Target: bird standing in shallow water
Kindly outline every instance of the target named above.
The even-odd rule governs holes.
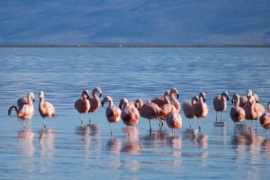
[[[168,113],[166,118],[166,122],[169,128],[171,128],[174,132],[175,128],[176,130],[180,128],[182,125],[182,120],[181,116],[178,111],[174,108],[171,108],[171,112]]]
[[[220,112],[221,112],[221,121],[222,119],[222,112],[226,110],[227,106],[227,102],[229,99],[229,97],[228,92],[222,92],[222,93],[214,98],[213,103],[214,108],[216,112],[216,122],[217,120],[217,113]]]
[[[139,121],[139,117],[140,115],[138,110],[134,105],[130,104],[130,102],[125,98],[123,98],[120,100],[119,107],[122,109],[121,118],[122,119],[124,124],[128,126],[133,126],[137,125],[137,124]]]
[[[88,100],[89,96],[89,92],[87,90],[83,90],[81,96],[81,98],[75,101],[74,106],[76,110],[80,113],[80,116],[81,124],[83,124],[83,120],[81,115],[84,113],[88,113],[89,111],[90,107],[90,101]],[[90,122],[90,119],[89,114],[88,114],[89,120]]]
[[[135,104],[137,108],[139,111],[140,116],[149,120],[150,130],[150,134],[152,131],[151,121],[152,119],[159,120],[162,118],[164,119],[166,116],[165,112],[156,104],[149,101],[147,103],[143,104],[143,101],[141,99],[137,99],[135,102]],[[161,126],[160,130],[162,128]]]
[[[26,97],[22,97],[17,100],[17,106],[14,105],[9,108],[8,111],[8,115],[11,115],[13,109],[15,109],[16,113],[18,113],[18,111],[22,109],[22,107],[26,104],[28,104],[28,96],[30,96],[35,97],[33,92],[30,92]],[[36,98],[32,99],[35,100],[35,99]]]
[[[195,114],[194,113],[192,104],[199,101],[199,100],[198,96],[194,96],[191,101],[186,101],[183,103],[182,104],[182,108],[186,117],[190,119],[189,120],[190,127],[191,129],[191,119],[195,117]]]
[[[44,92],[42,91],[40,91],[39,96],[40,100],[39,105],[39,112],[40,114],[43,118],[44,124],[44,128],[46,128],[46,124],[45,119],[47,117],[51,118],[55,118],[56,116],[55,108],[54,107],[50,102],[46,101],[45,102]]]
[[[18,117],[24,120],[24,129],[25,127],[25,120],[30,120],[32,117],[34,113],[34,109],[33,102],[35,101],[35,97],[33,93],[29,93],[27,96],[27,99],[28,103],[24,104],[21,108],[19,111],[18,109],[17,116]]]
[[[112,125],[111,124],[119,121],[121,113],[121,109],[117,106],[114,105],[113,102],[112,98],[109,96],[105,96],[102,101],[101,103],[103,107],[104,105],[105,101],[106,102],[110,103],[109,104],[106,110],[106,117],[108,121],[110,124],[111,135],[113,134],[112,127]]]
[[[244,109],[246,114],[246,119],[250,120],[251,122],[250,127],[250,131],[252,126],[252,121],[255,120],[256,120],[256,126],[255,131],[257,131],[257,123],[261,116],[265,113],[265,109],[261,104],[257,103],[256,97],[252,95],[248,98],[249,101],[247,102],[249,102],[245,107]]]
[[[92,92],[92,98],[90,95],[88,99],[90,103],[90,106],[89,113],[92,113],[97,111],[101,105],[101,104],[99,97],[100,97],[102,96],[102,91],[100,87],[97,87],[93,89]],[[91,123],[90,117],[89,119],[89,123]],[[99,96],[98,98],[97,94],[99,94]]]
[[[266,128],[267,134],[268,137],[268,131],[270,128],[270,100],[267,105],[267,108],[268,112],[263,114],[264,115],[260,116],[260,123],[265,130]]]
[[[241,122],[244,121],[245,117],[245,110],[241,107],[240,106],[240,96],[238,94],[234,94],[232,98],[232,103],[235,105],[231,108],[230,112],[230,116],[233,121],[234,121],[235,125],[235,131],[236,129],[236,124],[237,122]]]
[[[200,119],[201,118],[203,118],[207,116],[208,112],[208,107],[206,103],[205,102],[205,94],[204,92],[200,92],[199,95],[199,101],[197,102],[194,101],[193,104],[192,104],[195,116],[198,118],[199,127],[199,131],[201,130]]]

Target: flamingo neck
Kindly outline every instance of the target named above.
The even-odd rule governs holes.
[[[177,111],[181,110],[180,109],[180,104],[178,100],[177,100],[173,94],[171,95],[171,99]]]

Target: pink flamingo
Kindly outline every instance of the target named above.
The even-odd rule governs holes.
[[[181,116],[178,111],[174,108],[171,108],[171,111],[167,114],[166,121],[167,124],[169,128],[171,128],[174,132],[175,128],[176,130],[180,128],[182,125],[182,120]]]
[[[205,102],[205,94],[204,92],[200,92],[199,95],[199,101],[197,102],[193,101],[193,104],[192,104],[195,116],[198,118],[199,127],[199,131],[201,130],[200,119],[201,118],[203,118],[207,116],[208,112],[208,107],[206,103]]]
[[[268,112],[263,114],[264,115],[260,116],[260,123],[263,128],[266,129],[267,133],[267,137],[268,135],[268,131],[270,128],[270,100],[267,105],[267,108]]]
[[[216,122],[217,120],[217,113],[219,112],[224,112],[226,110],[227,106],[227,102],[229,99],[229,97],[228,92],[222,92],[222,93],[214,98],[213,103],[214,108],[216,112]],[[222,113],[221,114],[221,121],[222,119]]]
[[[27,96],[27,101],[28,103],[23,105],[21,108],[22,109],[19,109],[17,113],[17,117],[18,117],[24,120],[24,129],[25,127],[25,120],[30,120],[32,117],[34,113],[34,110],[33,101],[35,101],[35,97],[33,93],[29,93]]]
[[[265,109],[261,104],[257,103],[256,104],[256,100],[254,96],[250,96],[249,99],[249,105],[247,106],[245,106],[246,118],[247,119],[251,120],[251,127],[252,125],[252,120],[260,120],[258,119],[265,113]],[[256,122],[256,127],[255,131],[257,131],[257,121]],[[247,116],[248,113],[248,118]]]
[[[156,104],[149,101],[147,103],[143,104],[143,101],[141,99],[137,99],[135,102],[135,104],[139,111],[140,116],[149,120],[150,129],[150,133],[152,132],[151,119],[160,120],[161,118],[165,118],[166,116],[165,112]]]
[[[123,121],[125,125],[130,126],[135,126],[137,125],[139,121],[139,117],[140,115],[138,109],[133,105],[125,98],[122,98],[120,101],[119,107],[122,109],[121,118]]]
[[[232,102],[234,105],[235,106],[231,108],[230,112],[230,116],[233,121],[234,121],[235,125],[235,131],[236,129],[236,124],[237,122],[241,122],[244,121],[245,117],[246,113],[245,115],[245,110],[241,107],[240,106],[240,96],[238,94],[234,94],[232,98]]]
[[[191,101],[186,101],[183,103],[182,104],[182,108],[186,117],[189,119],[190,129],[191,127],[191,119],[195,117],[195,114],[194,113],[192,104],[199,101],[199,97],[198,96],[194,96]]]
[[[26,97],[22,97],[17,100],[17,106],[14,105],[9,108],[8,111],[8,115],[10,115],[11,114],[13,109],[15,109],[15,110],[17,114],[19,110],[22,110],[20,109],[24,106],[23,105],[28,103],[28,101],[27,96]],[[28,95],[31,94],[31,96],[33,96],[34,98],[34,96],[33,92],[31,92],[29,93],[28,94]]]
[[[168,103],[167,95],[168,97],[170,93],[170,91],[166,91],[165,90],[164,95],[163,97],[157,97],[151,100],[151,102],[156,104],[160,107],[162,107],[166,104]]]
[[[88,100],[89,96],[89,92],[87,90],[83,90],[81,96],[81,98],[75,101],[74,106],[76,110],[80,113],[80,116],[81,124],[83,124],[83,120],[81,115],[84,113],[88,113],[90,108],[90,101]],[[89,117],[89,121],[90,121],[90,117]],[[89,113],[88,115],[89,116]]]
[[[45,128],[46,128],[46,124],[45,119],[47,117],[51,118],[55,118],[56,116],[56,112],[54,107],[50,102],[46,101],[45,100],[44,93],[45,92],[41,91],[39,93],[40,102],[39,103],[39,112],[42,117],[43,117],[44,127]]]
[[[249,97],[253,95],[252,90],[247,90],[247,96],[241,96],[240,98],[240,102],[239,106],[243,108],[248,104],[248,97]]]
[[[89,96],[88,100],[90,101],[90,107],[89,111],[90,113],[95,112],[98,110],[101,105],[101,104],[99,97],[100,97],[102,96],[102,91],[100,87],[97,87],[93,89],[92,92],[92,97]],[[90,117],[89,119],[89,123],[91,123]],[[99,96],[98,98],[97,94],[99,94]]]
[[[102,101],[101,103],[103,107],[104,105],[105,101],[106,102],[110,103],[109,104],[106,110],[106,117],[108,121],[110,124],[111,135],[113,134],[112,127],[112,125],[111,124],[119,121],[121,114],[121,109],[117,106],[114,105],[113,102],[112,98],[109,96],[105,96]]]
[[[176,94],[177,96],[177,100],[179,97],[179,93],[177,89],[175,88],[171,88],[173,89],[168,90],[170,91],[166,91],[165,90],[164,95],[163,97],[159,97],[155,98],[152,100],[150,101],[156,104],[160,107],[162,108],[165,104],[168,104],[168,99],[167,101],[166,97],[170,97],[173,95],[171,94]]]
[[[166,104],[162,107],[160,108],[165,112],[166,116],[161,120],[166,120],[167,114],[170,113],[172,108],[178,112],[180,112],[181,105],[180,104],[178,100],[177,100],[179,98],[179,93],[177,89],[175,88],[171,89],[171,90],[169,95],[172,102],[172,104],[169,100],[168,97],[165,97],[166,101],[167,99],[167,104]],[[176,100],[175,96],[173,95],[176,94],[177,98]],[[161,124],[161,128],[163,125],[164,124]]]

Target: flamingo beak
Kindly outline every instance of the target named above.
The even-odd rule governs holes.
[[[103,96],[102,95],[102,94],[101,92],[99,97]]]
[[[101,105],[102,103],[102,108],[104,106],[104,102],[102,100]]]
[[[177,100],[179,98],[179,94],[177,94]]]
[[[229,99],[229,97],[227,97],[227,102]]]

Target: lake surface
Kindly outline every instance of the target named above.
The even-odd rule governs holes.
[[[270,138],[258,122],[257,134],[253,128],[251,134],[248,130],[249,120],[239,127],[239,131],[235,134],[234,125],[228,114],[232,105],[228,100],[228,108],[216,123],[216,113],[213,108],[212,102],[214,97],[224,91],[228,91],[230,99],[235,92],[245,96],[248,89],[259,95],[259,100],[265,107],[270,99],[270,65],[270,48],[264,48],[0,48],[0,55],[0,157],[0,179],[91,179],[95,178],[104,179],[147,179],[184,178],[191,179],[195,178],[206,179],[214,178],[229,179],[268,179],[270,172]],[[106,119],[105,112],[107,104],[96,112],[90,114],[93,124],[87,128],[80,128],[80,115],[74,108],[74,103],[81,95],[82,90],[86,89],[90,91],[96,87],[100,87],[104,93],[100,99],[107,95],[111,96],[115,104],[119,105],[119,100],[123,97],[133,100],[141,97],[144,102],[155,97],[163,96],[164,92],[174,87],[178,89],[180,93],[179,102],[181,103],[204,91],[209,109],[208,116],[201,121],[202,129],[198,132],[198,119],[192,119],[192,128],[189,130],[189,121],[180,110],[184,125],[175,134],[166,126],[160,133],[158,121],[152,121],[153,133],[149,133],[149,121],[141,117],[137,127],[129,128],[129,135],[123,121],[111,125],[115,134],[110,135],[110,126]],[[29,91],[33,91],[37,99],[34,103],[35,113],[31,120],[26,122],[26,130],[23,129],[23,121],[19,120],[14,112],[11,116],[7,116],[7,110],[11,105],[15,105],[19,97],[26,96]],[[38,111],[38,91],[44,91],[46,100],[55,105],[57,115],[56,119],[46,119],[47,127],[50,132],[40,133],[43,128],[43,120]],[[83,118],[86,124],[88,116],[84,113]]]

